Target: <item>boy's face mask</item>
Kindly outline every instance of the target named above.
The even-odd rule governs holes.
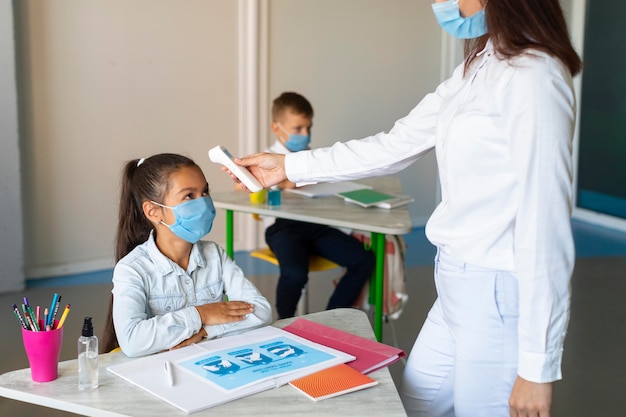
[[[168,206],[152,201],[152,203],[162,207],[171,209],[175,217],[175,224],[168,225],[162,221],[160,222],[168,227],[174,234],[180,238],[193,244],[209,233],[212,227],[216,212],[213,202],[210,196],[205,196],[181,203],[175,206]]]
[[[295,152],[305,150],[308,146],[310,142],[310,135],[305,135],[288,133],[284,127],[278,122],[278,126],[288,135],[288,140],[283,143],[290,151]]]
[[[477,38],[484,35],[488,32],[485,20],[484,7],[473,15],[468,17],[462,17],[459,8],[458,0],[448,0],[448,1],[432,4],[432,8],[439,25],[447,32],[454,37],[460,39],[470,39]]]

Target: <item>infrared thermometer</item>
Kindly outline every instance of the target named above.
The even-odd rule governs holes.
[[[263,187],[251,173],[249,170],[244,167],[237,165],[234,161],[233,155],[224,147],[218,145],[208,151],[208,156],[212,162],[220,164],[224,166],[229,170],[252,192],[257,192],[263,189]]]

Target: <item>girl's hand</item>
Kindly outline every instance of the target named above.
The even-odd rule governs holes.
[[[218,302],[196,306],[194,307],[198,310],[203,325],[210,325],[230,323],[244,320],[248,314],[254,313],[254,305],[243,301],[228,301],[226,302]]]
[[[196,343],[198,343],[204,339],[207,335],[206,331],[202,326],[197,334],[192,335],[189,339],[184,340],[177,345],[169,349],[172,350],[180,348]]]

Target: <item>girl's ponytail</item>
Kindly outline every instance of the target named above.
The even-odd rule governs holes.
[[[147,168],[138,163],[142,160],[131,160],[124,166],[122,174],[118,221],[115,245],[115,261],[116,263],[130,252],[138,245],[146,241],[153,226],[144,215],[142,207],[143,202],[140,198],[135,188],[137,181],[133,181],[138,170]]]

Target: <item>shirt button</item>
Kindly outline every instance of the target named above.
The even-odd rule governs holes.
[[[172,307],[169,305],[165,307],[166,311],[171,311]]]

